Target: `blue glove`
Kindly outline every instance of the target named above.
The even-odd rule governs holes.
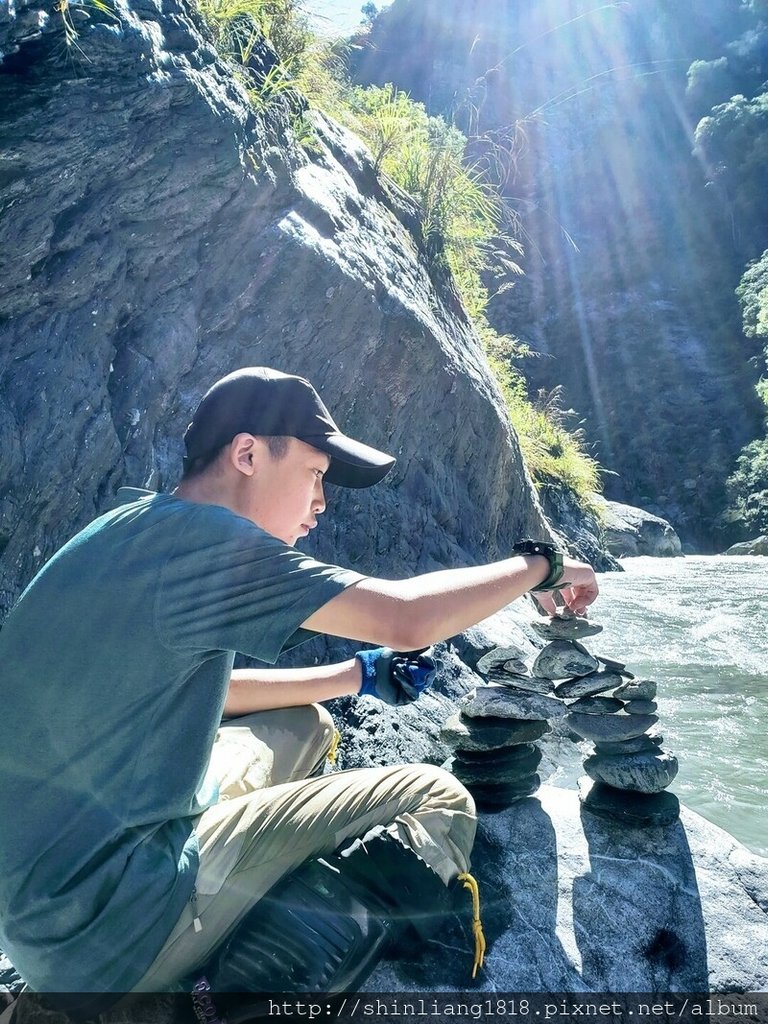
[[[413,702],[432,684],[436,674],[436,667],[433,659],[420,651],[406,652],[395,652],[386,647],[357,652],[355,656],[362,664],[363,678],[359,694],[373,696],[390,705],[401,705]]]

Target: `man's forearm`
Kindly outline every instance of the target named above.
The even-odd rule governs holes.
[[[545,556],[520,556],[500,562],[480,566],[437,571],[412,578],[397,584],[409,607],[409,617],[421,633],[413,638],[419,641],[414,647],[421,647],[454,635],[501,609],[542,582],[549,573],[549,564]]]
[[[304,623],[307,628],[404,650],[421,648],[458,633],[504,607],[545,580],[549,572],[548,559],[539,555],[525,555],[486,565],[433,572],[405,580],[393,581],[369,578],[349,588],[326,604]]]
[[[264,710],[305,705],[359,692],[361,684],[361,665],[355,658],[345,663],[294,669],[238,669],[233,671],[224,710],[224,717],[233,717]]]

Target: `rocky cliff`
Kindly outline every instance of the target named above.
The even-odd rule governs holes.
[[[317,115],[308,147],[294,140],[295,105],[274,97],[254,109],[183,0],[118,0],[112,13],[42,1],[4,9],[0,23],[0,128],[4,148],[0,179],[0,612],[5,613],[26,582],[61,543],[106,506],[119,484],[173,488],[180,471],[182,433],[201,394],[219,376],[240,365],[266,364],[310,377],[345,429],[399,457],[394,473],[372,492],[334,494],[316,548],[319,556],[393,576],[502,555],[520,535],[545,533],[547,529],[479,343],[448,280],[431,271],[421,250],[416,212],[409,198],[375,174],[369,155],[356,138]],[[274,57],[264,45],[258,56],[267,68]]]
[[[728,502],[724,485],[743,443],[761,433],[762,410],[755,394],[754,345],[743,337],[734,292],[746,262],[765,248],[764,205],[745,213],[737,206],[735,185],[718,186],[722,158],[694,152],[694,130],[701,115],[736,92],[750,95],[766,77],[766,25],[763,8],[730,0],[595,4],[585,0],[547,5],[530,0],[504,6],[492,0],[394,0],[352,50],[358,82],[393,83],[434,112],[456,119],[473,141],[475,158],[484,158],[515,210],[526,245],[525,277],[495,298],[488,312],[495,327],[520,336],[545,357],[524,365],[533,389],[563,386],[565,405],[578,411],[607,475],[606,496],[643,507],[670,520],[684,539],[706,550],[722,550],[717,517]],[[734,132],[735,161],[764,166],[750,151],[749,137]],[[711,72],[727,64],[717,83]]]

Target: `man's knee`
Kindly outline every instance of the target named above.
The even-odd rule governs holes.
[[[306,740],[308,750],[311,751],[310,760],[314,763],[314,767],[307,773],[311,775],[322,774],[325,766],[326,759],[333,744],[336,730],[332,716],[322,705],[312,704],[296,709],[300,717],[298,727]]]
[[[319,753],[326,754],[332,745],[335,731],[335,725],[331,715],[326,708],[318,704],[313,704],[306,707],[309,717],[309,723],[308,728],[314,736],[316,748]]]
[[[476,812],[474,799],[466,788],[453,774],[442,768],[431,765],[423,765],[422,768],[427,769],[433,774],[435,791],[444,793],[444,798],[450,805],[452,810],[457,810],[475,816]]]
[[[443,809],[475,816],[475,803],[470,793],[454,775],[444,769],[434,765],[422,763],[399,766],[399,770],[403,773],[405,786],[421,794],[433,806],[440,805]]]

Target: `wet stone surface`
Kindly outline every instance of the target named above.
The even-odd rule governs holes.
[[[595,752],[605,754],[626,754],[647,751],[657,751],[663,741],[663,736],[659,733],[650,732],[630,739],[619,741],[605,741],[595,743]]]
[[[623,662],[602,656],[598,656],[597,660],[605,670],[616,672],[630,679],[634,678],[633,674],[627,670],[626,666]]]
[[[625,706],[625,710],[630,714],[654,714],[657,710],[658,706],[655,700],[639,699],[628,700]]]
[[[603,631],[603,627],[585,618],[561,613],[544,620],[536,620],[531,623],[532,627],[539,636],[548,640],[577,640],[596,635]]]
[[[646,699],[651,700],[656,697],[657,685],[655,681],[647,679],[632,679],[623,683],[616,689],[615,696],[625,700]]]
[[[528,670],[518,646],[498,646],[480,657],[477,662],[475,670],[482,675],[488,675],[492,670],[497,669],[506,664],[516,667],[507,671],[519,671],[525,674]]]

